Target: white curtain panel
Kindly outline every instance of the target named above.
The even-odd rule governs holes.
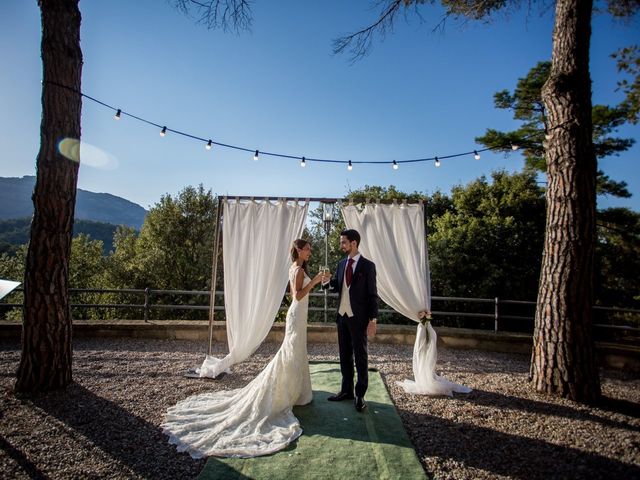
[[[388,305],[401,314],[418,323],[413,354],[413,368],[414,380],[406,380],[398,383],[409,393],[432,395],[452,395],[452,392],[468,393],[472,390],[465,386],[453,383],[435,374],[437,358],[437,334],[428,322],[425,326],[419,323],[419,311],[430,311],[430,277],[428,265],[428,257],[423,208],[422,204],[398,204],[367,204],[363,207],[354,205],[342,206],[342,212],[346,227],[357,230],[362,238],[359,251],[376,264],[378,293],[380,298]]]
[[[224,297],[229,354],[221,359],[207,356],[198,372],[200,376],[214,378],[222,372],[229,371],[229,367],[248,358],[265,339],[273,323],[285,292],[288,280],[288,270],[291,264],[290,251],[293,240],[301,237],[308,209],[308,201],[302,205],[297,202],[278,201],[274,203],[267,201],[256,201],[242,202],[230,199],[224,201],[223,222]]]
[[[0,279],[0,299],[1,299],[7,295],[17,287],[21,284],[18,282],[7,280]]]

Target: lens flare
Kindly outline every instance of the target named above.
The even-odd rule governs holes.
[[[58,149],[59,153],[70,160],[80,163],[84,166],[92,167],[103,170],[115,170],[118,166],[118,161],[116,157],[93,145],[85,143],[73,138],[65,138],[58,143]]]
[[[58,147],[59,152],[65,157],[71,160],[76,162],[80,162],[80,141],[76,139],[70,138],[65,138],[59,142]]]

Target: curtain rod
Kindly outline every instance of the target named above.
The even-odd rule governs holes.
[[[414,204],[420,204],[425,203],[421,200],[417,201],[397,200],[366,198],[364,200],[360,199],[321,197],[300,197],[258,196],[234,195],[227,195],[218,196],[219,199],[240,200],[244,200],[257,201],[261,200],[274,201],[282,200],[289,201],[305,201],[310,202],[333,203],[341,202],[346,204],[353,203],[372,203],[391,204],[395,203]]]

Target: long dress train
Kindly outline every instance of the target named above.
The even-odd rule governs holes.
[[[294,297],[287,314],[285,335],[282,345],[274,357],[259,375],[243,388],[229,391],[220,391],[201,394],[190,397],[169,408],[161,426],[164,432],[169,435],[169,442],[177,446],[178,451],[186,451],[194,458],[209,456],[232,457],[251,457],[269,454],[284,448],[302,434],[302,429],[292,410],[293,405],[305,405],[312,401],[312,393],[307,352],[307,334],[308,294],[298,302]],[[294,263],[289,271],[289,281],[293,285],[299,267]],[[305,275],[304,286],[311,280]]]

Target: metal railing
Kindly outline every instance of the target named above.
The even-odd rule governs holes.
[[[481,306],[492,306],[484,311],[477,311],[459,310],[448,310],[432,309],[432,313],[438,324],[446,324],[445,318],[486,320],[491,324],[494,332],[505,331],[514,331],[514,326],[504,326],[505,321],[514,321],[532,327],[534,318],[533,313],[537,302],[491,298],[446,297],[434,296],[431,301],[437,305],[443,302],[445,307],[455,304],[477,304]],[[124,294],[141,296],[142,303],[71,303],[71,307],[75,309],[103,308],[124,309],[141,309],[145,323],[149,321],[152,310],[197,310],[206,311],[210,309],[209,304],[176,304],[154,303],[153,299],[164,295],[193,296],[210,297],[210,291],[146,289],[70,289],[70,295],[91,293],[100,294]],[[640,310],[614,307],[594,306],[594,311],[621,315],[625,314],[635,316],[634,325],[626,325],[610,323],[595,323],[594,328],[622,332],[640,338],[640,319]],[[323,301],[317,302],[322,306],[315,306],[313,300],[308,308],[312,312],[322,312],[325,319],[335,313],[335,306]],[[503,307],[515,306],[527,308],[531,311],[531,315],[504,314]],[[391,308],[379,308],[379,313],[397,319],[405,318]],[[0,311],[22,307],[22,303],[0,303]],[[223,301],[216,301],[215,311],[224,311]],[[311,293],[310,298],[326,299],[324,293]],[[9,294],[9,298],[24,291],[20,288]],[[337,300],[337,294],[329,293],[328,297]],[[224,291],[216,291],[216,296],[223,297]],[[288,306],[282,305],[280,311],[286,310]],[[519,326],[516,331],[521,330]]]

